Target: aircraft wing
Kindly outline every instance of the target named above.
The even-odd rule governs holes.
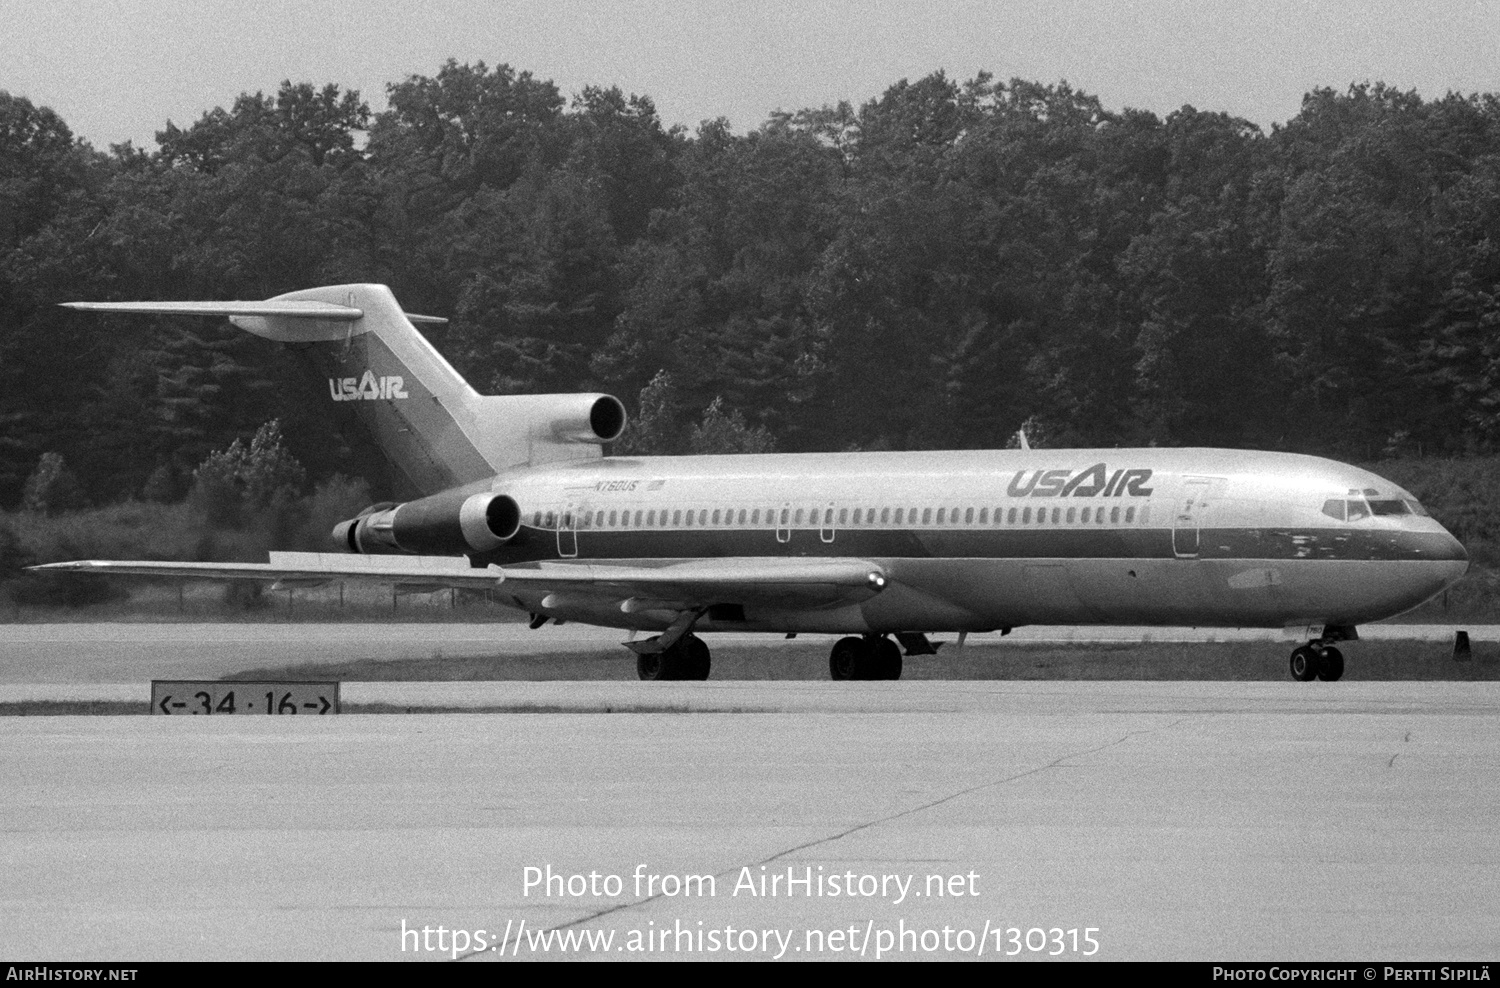
[[[38,571],[208,579],[247,579],[274,582],[280,587],[312,586],[339,581],[431,588],[502,589],[535,602],[548,594],[596,603],[618,603],[622,610],[683,610],[722,602],[797,607],[823,607],[866,600],[886,586],[886,575],[880,565],[861,559],[789,559],[748,557],[674,561],[642,560],[578,563],[562,561],[504,568],[474,569],[462,557],[357,556],[348,554],[272,552],[268,563],[173,562],[88,560],[47,564],[31,568]]]
[[[29,568],[42,572],[72,572],[105,575],[128,575],[178,578],[274,581],[280,588],[313,586],[336,581],[393,585],[409,587],[492,589],[498,585],[497,572],[470,568],[466,559],[441,557],[359,556],[338,554],[273,552],[268,563],[172,562],[86,560],[39,565]]]
[[[827,607],[869,599],[887,585],[884,570],[873,562],[854,558],[806,559],[733,557],[669,562],[639,561],[574,563],[554,562],[504,568],[503,591],[551,593],[566,598],[589,598],[601,603],[617,601],[626,613],[642,610],[685,610],[717,603],[742,603],[799,608]]]

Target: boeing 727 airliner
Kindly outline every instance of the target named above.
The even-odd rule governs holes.
[[[300,351],[323,369],[329,400],[361,421],[419,498],[371,507],[333,530],[342,554],[277,553],[261,564],[80,561],[42,567],[75,571],[276,581],[284,587],[347,580],[433,587],[484,587],[533,615],[533,626],[571,620],[653,634],[630,643],[642,679],[704,679],[711,664],[703,634],[726,630],[837,635],[829,665],[834,679],[899,679],[905,654],[931,654],[927,633],[1003,631],[1027,624],[1109,624],[1311,628],[1289,662],[1294,679],[1337,680],[1345,665],[1336,643],[1357,638],[1356,626],[1408,611],[1455,583],[1468,569],[1466,551],[1408,492],[1367,470],[1304,455],[1212,449],[1085,449],[649,457],[601,455],[625,428],[625,408],[608,394],[480,396],[413,326],[432,318],[406,315],[384,285],[350,285],[301,291],[258,302],[69,303],[73,309],[228,317],[237,326]]]

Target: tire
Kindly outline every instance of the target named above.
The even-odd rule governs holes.
[[[1299,682],[1310,682],[1318,676],[1320,665],[1318,653],[1309,645],[1304,645],[1294,650],[1291,655],[1290,662],[1290,671],[1293,679]]]
[[[874,644],[873,652],[874,662],[877,673],[873,678],[888,680],[899,680],[903,670],[903,658],[899,645],[888,638],[880,638]]]
[[[637,671],[639,679],[645,681],[660,681],[668,679],[669,664],[664,653],[639,653],[637,657]]]
[[[865,674],[869,664],[865,657],[867,649],[864,641],[856,637],[846,637],[835,643],[830,654],[829,665],[831,678],[836,681],[846,681],[867,678]]]
[[[709,678],[711,663],[710,649],[702,639],[694,635],[689,635],[677,644],[682,653],[684,670],[682,678],[687,680],[704,681]]]
[[[1329,646],[1323,650],[1316,677],[1323,682],[1334,682],[1340,679],[1344,671],[1344,658],[1339,649]]]

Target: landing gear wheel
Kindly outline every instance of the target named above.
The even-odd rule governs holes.
[[[1322,681],[1329,682],[1339,681],[1344,671],[1344,659],[1340,650],[1332,646],[1328,646],[1323,649],[1317,673],[1317,678]]]
[[[1309,682],[1318,676],[1321,663],[1319,654],[1310,644],[1299,647],[1292,652],[1290,660],[1290,671],[1293,679],[1300,682]]]
[[[709,679],[711,663],[710,650],[703,640],[694,635],[689,635],[677,644],[682,651],[684,659],[684,672],[683,679],[701,681]]]
[[[899,680],[903,669],[903,659],[900,648],[896,643],[888,638],[881,637],[873,642],[874,665],[877,671],[873,678],[888,680]]]
[[[709,647],[699,638],[691,634],[685,636],[672,646],[661,652],[637,654],[637,671],[639,679],[648,681],[679,680],[707,680],[711,664]]]
[[[644,681],[659,681],[671,678],[667,674],[670,665],[665,653],[639,653],[636,658],[638,678]]]
[[[835,643],[830,654],[829,665],[831,678],[836,681],[860,680],[870,678],[868,674],[869,660],[867,656],[869,649],[862,639],[855,637],[846,637]]]

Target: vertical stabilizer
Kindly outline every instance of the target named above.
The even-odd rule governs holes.
[[[296,350],[313,366],[326,385],[307,399],[327,402],[362,425],[409,486],[422,496],[485,481],[506,471],[530,465],[600,457],[602,444],[618,437],[625,424],[624,408],[615,397],[599,394],[480,396],[414,327],[413,321],[442,321],[404,313],[387,286],[375,284],[354,284],[302,290],[260,302],[161,302],[67,303],[68,307],[83,310],[228,317],[236,326]]]
[[[357,420],[412,488],[423,495],[487,479],[501,469],[482,446],[471,419],[481,397],[416,329],[387,287],[370,283],[310,289],[279,296],[271,302],[323,302],[359,311],[357,318],[337,322],[275,315],[232,315],[230,320],[243,329],[280,342],[301,354],[315,368],[325,387],[310,399],[332,403],[337,416]]]

